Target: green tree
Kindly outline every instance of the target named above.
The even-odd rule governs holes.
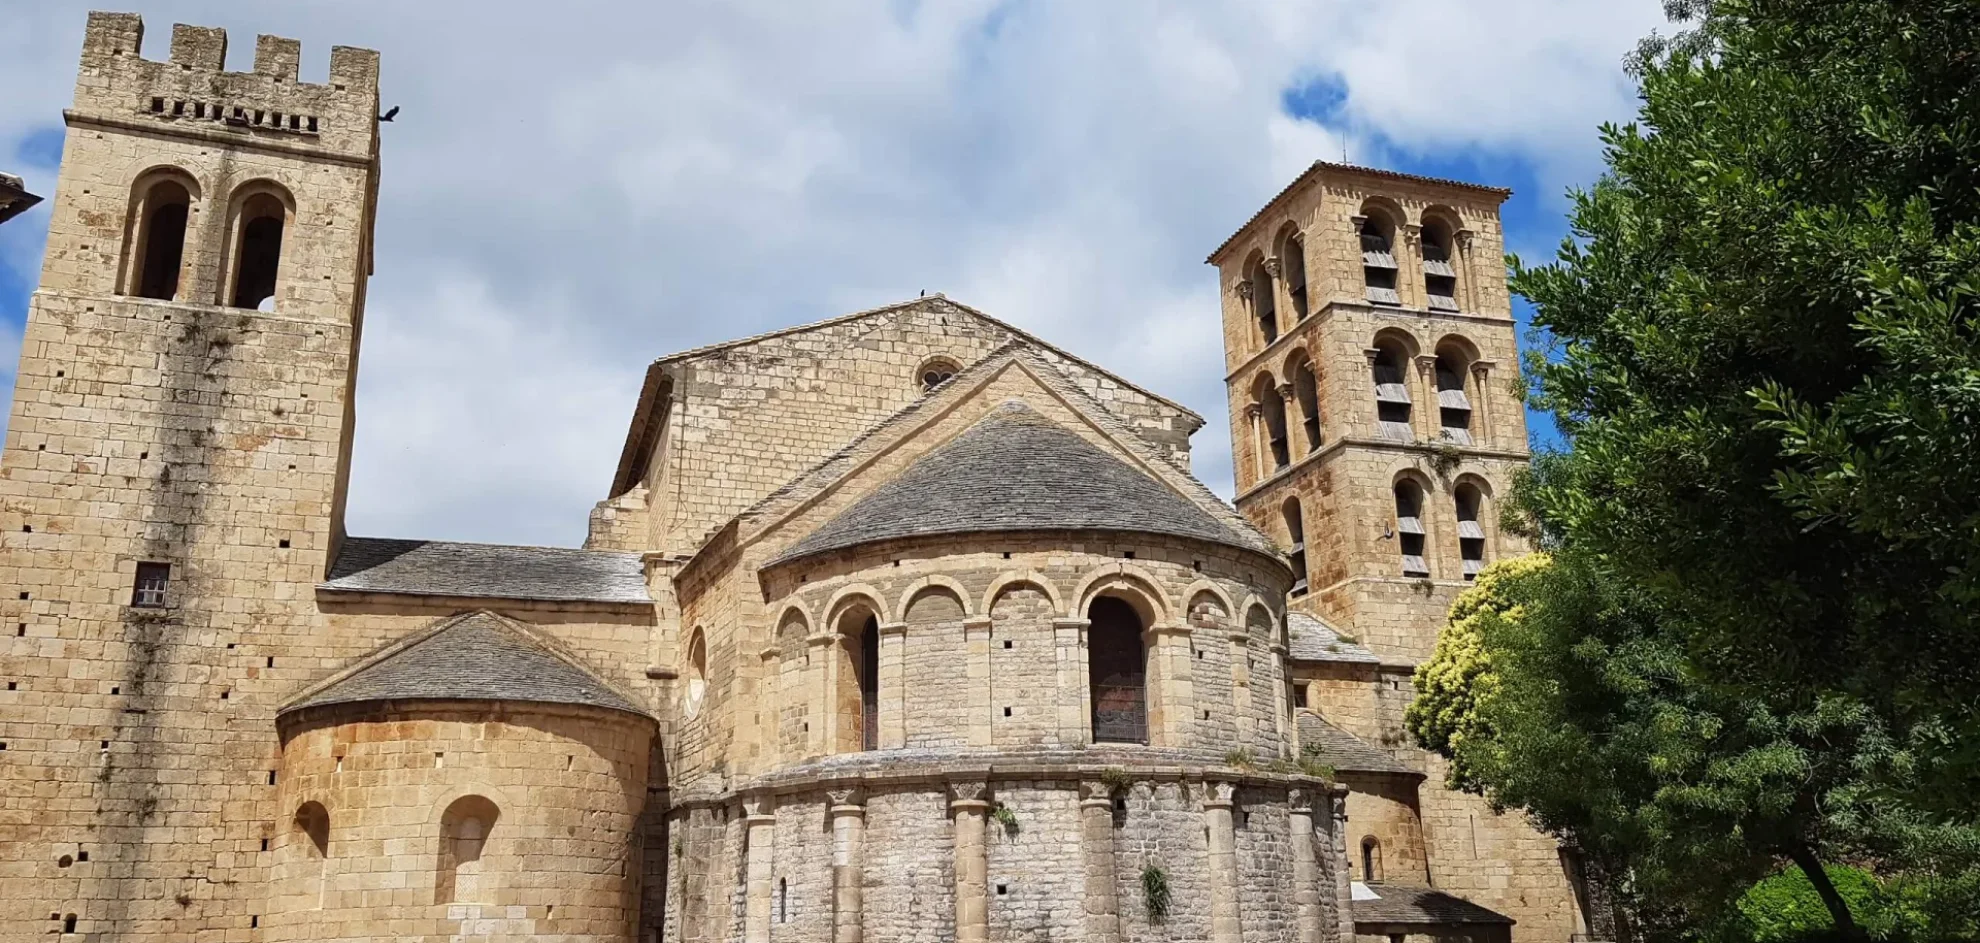
[[[1980,838],[1980,382],[1980,5],[1970,0],[1687,0],[1672,9],[1703,18],[1681,41],[1649,44],[1635,65],[1643,100],[1637,123],[1604,129],[1609,172],[1573,202],[1572,235],[1549,266],[1513,264],[1512,287],[1532,302],[1554,356],[1530,361],[1534,403],[1554,413],[1570,448],[1539,458],[1517,502],[1557,562],[1525,586],[1526,618],[1487,620],[1484,655],[1496,679],[1463,738],[1421,723],[1425,743],[1452,753],[1470,786],[1626,861],[1631,871],[1700,912],[1724,908],[1769,857],[1797,863],[1840,929],[1855,921],[1823,863],[1852,859],[1970,889]],[[1520,771],[1536,764],[1591,792],[1578,801]],[[1613,745],[1632,736],[1648,760],[1634,763]]]

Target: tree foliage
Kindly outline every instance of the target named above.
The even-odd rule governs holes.
[[[1780,862],[1795,861],[1840,925],[1853,918],[1822,864],[1848,860],[1929,884],[1948,921],[1980,904],[1980,637],[1980,178],[1980,2],[1957,0],[1686,0],[1702,21],[1679,41],[1649,43],[1634,65],[1643,96],[1637,123],[1603,129],[1609,172],[1572,202],[1572,234],[1549,266],[1513,264],[1512,287],[1532,302],[1552,355],[1530,360],[1533,402],[1555,415],[1570,448],[1538,458],[1516,501],[1554,560],[1475,599],[1418,680],[1425,704],[1410,715],[1417,737],[1452,757],[1455,779],[1617,863],[1679,923],[1717,917]]]

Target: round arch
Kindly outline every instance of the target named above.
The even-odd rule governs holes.
[[[987,616],[993,611],[996,602],[1005,592],[1020,586],[1033,586],[1046,596],[1052,612],[1062,612],[1066,610],[1062,596],[1051,581],[1037,571],[1004,572],[996,577],[983,595],[979,612]]]
[[[901,595],[897,607],[902,619],[906,618],[913,602],[919,597],[930,592],[946,592],[955,598],[962,611],[965,618],[973,617],[975,613],[972,609],[972,596],[961,583],[947,576],[941,575],[928,575],[914,582]]]
[[[1125,563],[1120,563],[1089,575],[1081,581],[1073,596],[1076,608],[1067,611],[1068,618],[1083,618],[1095,597],[1104,594],[1120,595],[1132,604],[1138,600],[1143,604],[1137,607],[1149,628],[1174,624],[1169,617],[1169,607],[1159,589],[1160,582],[1144,570]]]
[[[895,621],[883,602],[884,596],[877,588],[865,583],[854,583],[841,588],[832,595],[822,609],[823,615],[822,625],[828,629],[835,627],[842,618],[846,609],[852,605],[864,604],[881,624],[886,624]]]

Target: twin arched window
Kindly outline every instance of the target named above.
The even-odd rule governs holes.
[[[160,300],[184,300],[183,276],[187,264],[186,249],[197,185],[179,171],[165,171],[146,175],[133,186],[133,202],[125,240],[125,267],[122,283],[122,294]],[[230,202],[231,208],[222,292],[214,301],[235,307],[272,310],[285,230],[292,214],[293,202],[281,188],[266,181],[254,181],[237,188]]]
[[[1429,577],[1431,573],[1425,553],[1426,531],[1423,519],[1424,493],[1420,483],[1405,477],[1394,485],[1395,517],[1394,531],[1397,538],[1402,575],[1412,577]],[[1459,553],[1463,580],[1474,580],[1486,563],[1486,533],[1481,519],[1485,503],[1483,491],[1474,481],[1461,481],[1454,490],[1453,499]]]

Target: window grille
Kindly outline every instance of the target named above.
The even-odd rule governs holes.
[[[170,564],[160,563],[140,562],[137,566],[132,605],[136,607],[161,608],[167,606],[167,591],[169,586]]]

